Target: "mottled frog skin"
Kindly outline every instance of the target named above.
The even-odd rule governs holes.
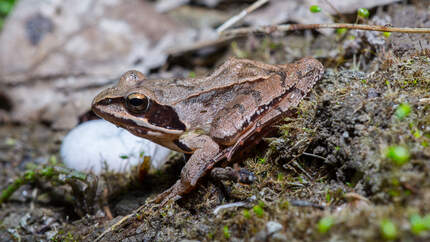
[[[312,58],[304,58],[294,63],[279,65],[272,65],[245,59],[231,58],[209,75],[203,78],[172,79],[166,80],[150,80],[145,78],[143,74],[137,71],[129,71],[123,75],[117,85],[103,91],[93,99],[92,108],[97,115],[115,124],[128,130],[135,135],[145,138],[176,151],[192,154],[188,161],[181,171],[181,178],[170,188],[158,196],[155,201],[164,203],[172,199],[176,200],[193,189],[199,180],[218,162],[223,159],[230,160],[233,154],[240,148],[262,134],[275,123],[287,115],[313,87],[317,80],[321,79],[324,69],[320,62]]]

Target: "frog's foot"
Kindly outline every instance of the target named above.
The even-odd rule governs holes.
[[[181,181],[182,180],[178,180],[174,185],[165,191],[158,195],[155,199],[155,203],[160,203],[160,207],[162,207],[168,202],[171,200],[174,202],[182,198],[182,195],[189,192],[194,187],[188,186],[184,186]]]
[[[181,177],[173,186],[156,197],[155,202],[163,205],[170,200],[177,200],[194,189],[199,181],[207,172],[211,170],[217,160],[212,159],[217,156],[219,152],[218,144],[212,140],[209,136],[196,134],[191,134],[180,141],[189,147],[194,150],[194,152],[181,171]]]

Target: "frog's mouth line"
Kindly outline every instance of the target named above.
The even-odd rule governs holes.
[[[112,99],[108,101],[104,101],[92,104],[92,109],[96,115],[112,123],[129,131],[137,136],[149,139],[156,137],[165,137],[173,135],[180,135],[183,131],[174,130],[170,130],[158,127],[153,129],[140,124],[135,120],[131,117],[135,117],[128,113],[124,107],[123,108],[121,97],[116,99]],[[125,116],[130,116],[130,118],[124,118],[115,114],[115,113],[122,114]],[[138,120],[142,123],[149,123],[142,120]]]
[[[139,136],[144,135],[148,133],[149,129],[139,126],[132,121],[128,119],[117,117],[109,112],[104,111],[95,105],[92,109],[95,114],[99,117],[108,121],[114,124],[119,127],[129,130]]]
[[[98,104],[94,104],[92,109],[96,115],[110,122],[119,127],[123,128],[131,133],[136,136],[150,140],[158,144],[169,148],[176,151],[186,153],[192,153],[193,151],[189,149],[186,145],[180,143],[179,139],[179,135],[172,133],[161,132],[157,130],[153,130],[145,127],[143,127],[137,124],[131,119],[124,118],[113,115],[112,112],[106,111],[102,105]],[[109,107],[112,107],[111,102]]]

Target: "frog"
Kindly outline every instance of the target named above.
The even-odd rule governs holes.
[[[170,201],[176,201],[193,190],[199,182],[213,167],[230,162],[234,154],[243,149],[254,146],[270,130],[274,130],[274,125],[292,113],[299,103],[311,90],[324,73],[324,67],[319,61],[311,57],[305,57],[293,63],[281,64],[270,64],[253,60],[230,57],[212,72],[203,77],[193,78],[149,79],[139,71],[131,70],[122,75],[117,84],[102,91],[92,101],[92,109],[96,115],[138,136],[152,141],[175,151],[191,155],[182,168],[180,178],[168,189],[155,197],[154,202],[163,205]]]

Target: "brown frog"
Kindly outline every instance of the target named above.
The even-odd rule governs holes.
[[[215,164],[224,159],[230,160],[233,154],[241,147],[251,145],[276,123],[288,114],[312,88],[316,81],[320,79],[324,71],[322,64],[314,58],[304,58],[292,64],[272,65],[245,59],[230,58],[211,74],[203,78],[160,80],[149,80],[139,71],[129,71],[124,74],[116,86],[106,89],[94,98],[92,108],[97,115],[129,131],[135,135],[145,138],[176,151],[192,154],[181,172],[181,178],[169,189],[157,196],[155,201],[164,203],[172,199],[176,200],[193,189],[197,183]]]

